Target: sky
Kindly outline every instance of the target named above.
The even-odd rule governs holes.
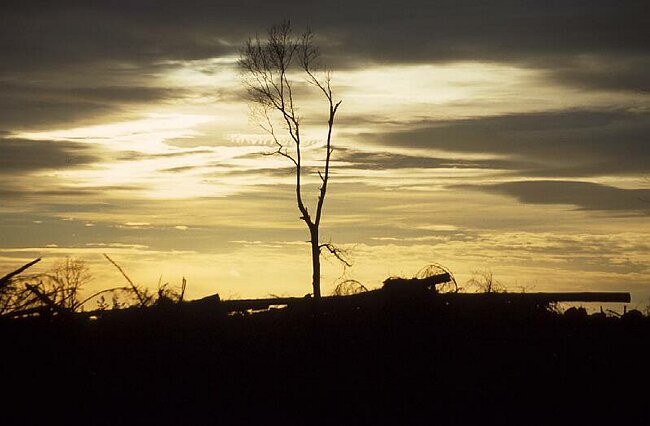
[[[296,206],[291,163],[283,157],[263,155],[274,149],[247,100],[237,60],[243,41],[288,18],[297,32],[311,27],[331,75],[334,98],[342,100],[333,132],[333,169],[321,226],[321,238],[351,250],[353,267],[344,269],[334,259],[323,259],[323,294],[328,294],[343,279],[355,279],[374,289],[390,276],[412,276],[428,264],[440,263],[452,271],[461,286],[485,270],[511,291],[631,291],[633,307],[650,303],[650,35],[650,6],[647,1],[333,1],[314,4],[302,1],[70,1],[2,1],[0,13],[0,275],[40,256],[43,260],[33,271],[46,271],[68,256],[86,261],[94,277],[86,291],[123,285],[122,276],[101,254],[109,254],[138,284],[155,289],[160,282],[177,286],[186,277],[188,298],[218,293],[223,298],[301,296],[312,291],[308,233]],[[315,207],[318,185],[314,167],[321,164],[328,104],[295,73],[310,174],[304,189],[308,204]]]

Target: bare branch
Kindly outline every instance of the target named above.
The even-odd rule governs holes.
[[[291,160],[297,168],[299,162],[289,154],[284,146],[279,140],[275,132],[275,129],[266,109],[264,109],[264,116],[267,122],[267,126],[260,124],[261,128],[271,135],[277,147],[275,151],[268,153],[263,154],[266,155],[273,155],[278,154]]]
[[[147,305],[150,301],[150,297],[146,297],[146,295],[141,291],[138,288],[133,282],[126,274],[120,266],[110,258],[107,254],[102,254],[110,263],[114,265],[127,281],[130,284],[133,291],[140,303],[140,306],[143,307]]]
[[[42,257],[34,260],[7,274],[1,278],[0,279],[0,288],[1,288],[7,285],[11,280],[14,276],[16,276],[37,263],[41,261]]]
[[[131,289],[128,287],[115,287],[113,288],[112,288],[101,290],[89,296],[85,299],[79,303],[78,302],[77,306],[81,306],[88,302],[96,297],[105,293],[113,292],[121,290],[127,291]]]
[[[26,284],[26,288],[32,292],[36,297],[48,307],[54,311],[59,314],[64,314],[69,313],[69,311],[60,306],[54,301],[46,294],[40,291],[38,287],[30,284]]]
[[[319,244],[319,249],[325,249],[338,260],[342,263],[347,267],[352,267],[352,264],[350,258],[351,255],[350,250],[341,248],[336,246],[330,242],[326,243]]]

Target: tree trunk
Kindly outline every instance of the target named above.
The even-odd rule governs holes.
[[[313,276],[312,280],[313,292],[314,298],[320,299],[321,295],[320,282],[320,251],[318,233],[318,228],[314,226],[310,227],[311,243],[312,258]]]

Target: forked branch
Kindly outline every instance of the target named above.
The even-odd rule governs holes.
[[[347,267],[352,267],[352,263],[350,257],[350,251],[347,249],[340,248],[329,242],[327,243],[322,243],[318,246],[320,250],[325,249],[338,260],[342,263]]]

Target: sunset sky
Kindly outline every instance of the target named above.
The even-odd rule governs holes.
[[[86,261],[95,277],[88,290],[122,285],[124,279],[100,254],[107,253],[138,283],[155,289],[160,280],[176,286],[186,276],[189,298],[218,293],[224,298],[303,295],[311,291],[308,233],[296,207],[291,162],[281,157],[261,155],[272,150],[270,138],[259,128],[250,110],[236,61],[243,41],[288,17],[297,31],[310,26],[332,75],[334,97],[342,100],[334,135],[333,170],[321,228],[321,238],[352,249],[353,267],[344,272],[336,261],[324,261],[323,294],[330,293],[338,279],[353,278],[374,289],[391,275],[410,276],[434,261],[448,267],[463,286],[475,271],[491,270],[497,280],[515,291],[630,291],[636,306],[650,302],[650,6],[647,1],[335,1],[316,3],[292,1],[35,1],[3,0],[0,15],[0,276],[41,255],[44,259],[34,271],[44,271],[69,255]],[[303,82],[299,87],[307,150],[314,162],[322,152],[327,104]],[[317,175],[305,189],[310,206],[316,202]]]

